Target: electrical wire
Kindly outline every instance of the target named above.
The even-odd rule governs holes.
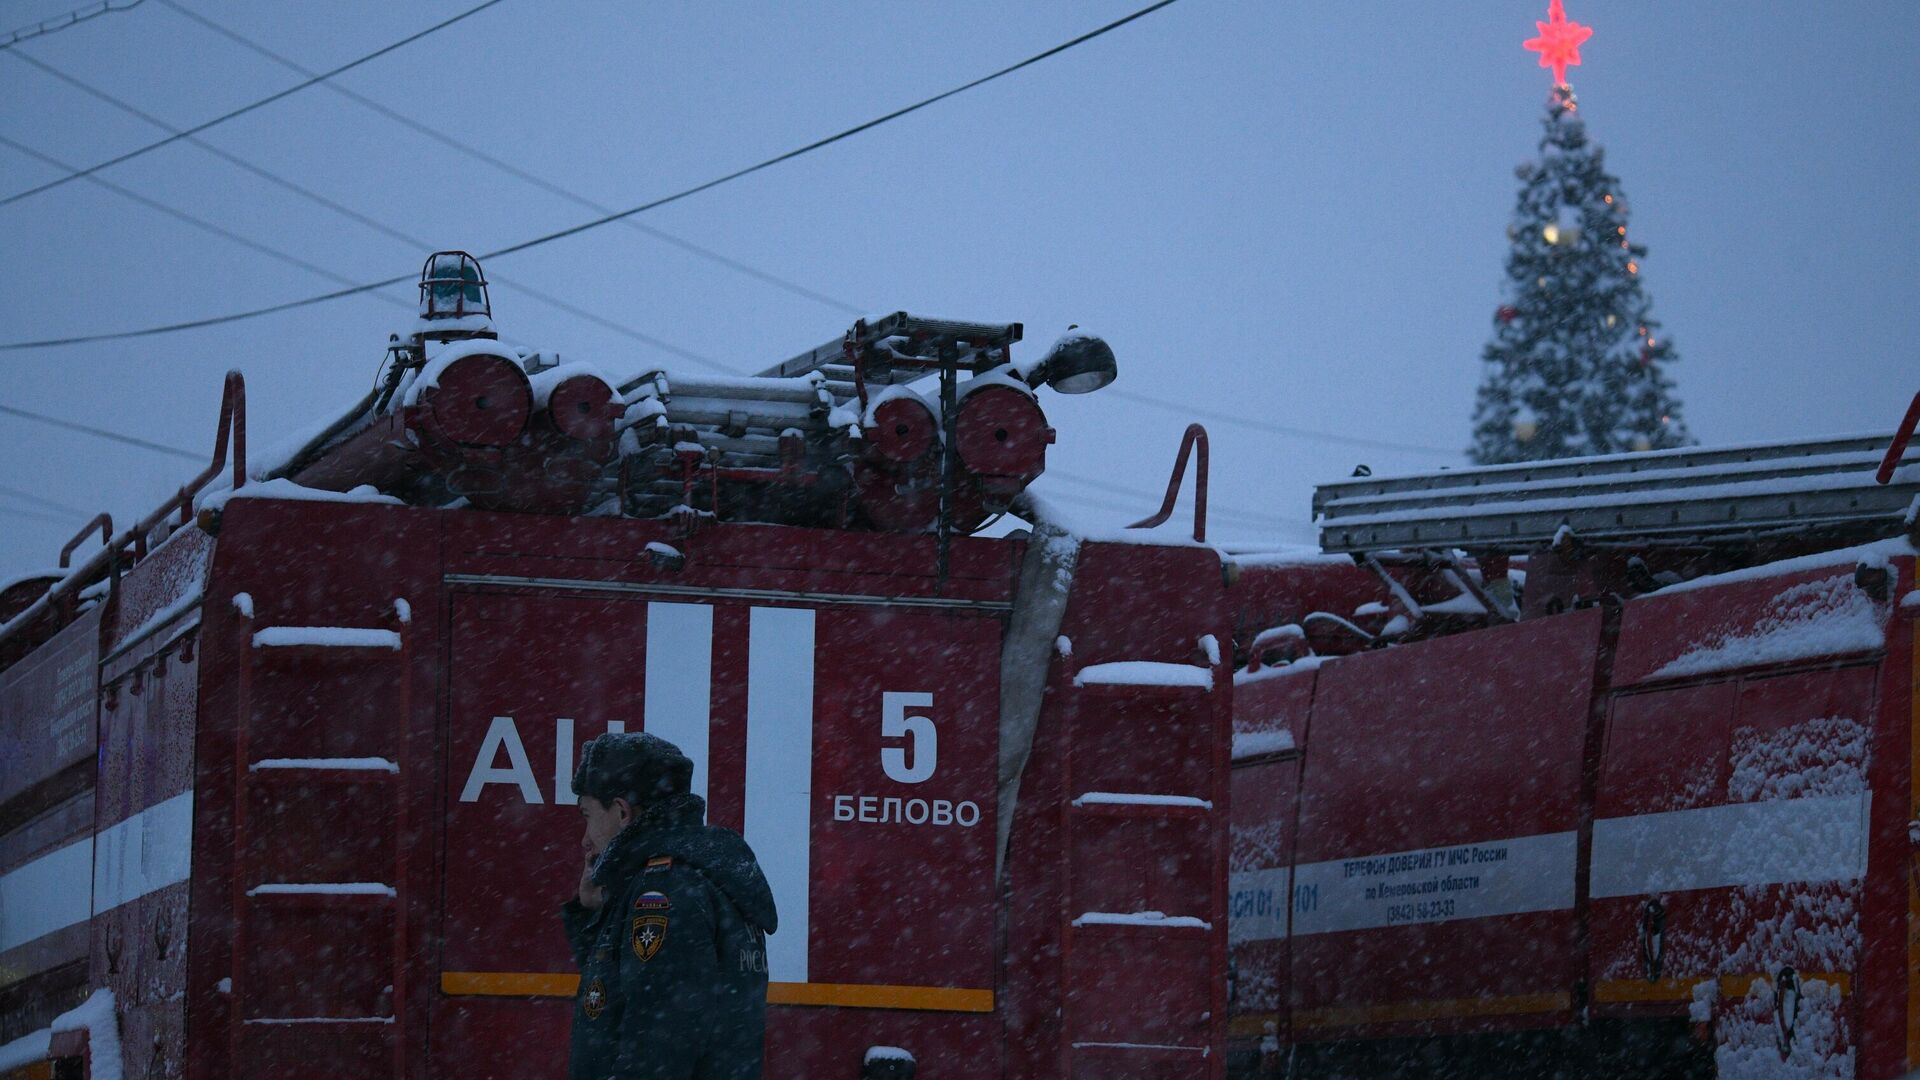
[[[96,437],[199,463],[208,460],[207,455],[113,431],[7,405],[0,404],[0,413],[55,427]]]
[[[461,154],[596,214],[614,214],[613,207],[589,198],[417,120],[338,83],[328,81],[323,88]],[[854,306],[783,277],[776,275],[632,218],[624,218],[620,223],[636,232],[805,299],[856,317],[870,314],[870,309]],[[240,46],[295,73],[309,77],[316,74],[311,69],[226,26],[185,7],[176,0],[158,0],[163,6]]]
[[[592,230],[692,196],[824,148],[1037,63],[1110,32],[1177,1],[1159,0],[1151,5],[1042,52],[961,85],[741,169],[633,207],[482,254],[482,260],[503,257]],[[256,309],[128,331],[109,332],[35,341],[0,343],[0,350],[12,351],[143,337],[235,322],[291,310],[392,286],[411,279],[408,274]],[[158,146],[206,129],[214,120],[152,145]],[[0,207],[34,192],[29,192],[0,201]],[[491,0],[464,14],[471,14],[501,0]],[[94,167],[95,171],[117,162],[111,161]]]
[[[76,515],[82,519],[93,517],[95,512],[86,510],[40,496],[31,492],[0,484],[0,494],[49,510],[68,515]]]
[[[1049,467],[1043,475],[1052,478],[1110,493],[1143,500],[1133,511],[1137,513],[1142,509],[1150,510],[1159,505],[1156,498],[1133,488],[1103,480]],[[1249,524],[1290,528],[1303,526],[1304,522],[1287,520],[1281,517],[1220,506],[1210,501],[1208,515],[1241,519]]]
[[[1375,449],[1457,457],[1458,452],[1435,447],[1390,442],[1259,421],[1114,388],[1106,391],[1117,398],[1178,414],[1203,416],[1221,423],[1302,439]],[[417,249],[432,247],[426,241],[362,213],[199,138],[187,135],[187,142],[255,176],[381,234]],[[717,371],[740,374],[737,368],[581,308],[554,295],[496,274],[494,283],[517,289],[534,299],[659,350]],[[340,284],[350,284],[350,279],[221,228],[94,176],[96,183],[168,215]],[[345,89],[329,84],[330,88],[492,166],[592,209],[601,206],[446,136]],[[626,219],[628,223],[667,242],[692,251],[739,272],[857,316],[869,310],[799,286],[718,253]],[[183,134],[181,129],[36,57],[14,51],[14,57],[81,92],[170,133]],[[159,2],[299,72],[308,71],[304,68],[185,9],[173,0]],[[60,168],[73,167],[0,136],[0,143]],[[407,302],[382,295],[382,299],[406,308]]]
[[[89,182],[184,223],[248,248],[254,251],[331,281],[346,283],[349,279],[298,257],[142,195],[99,176],[88,176]],[[58,168],[70,168],[66,163],[0,134],[0,145]],[[378,298],[411,308],[403,301],[375,293]]]
[[[16,29],[0,37],[0,50],[8,49],[22,41],[59,31],[108,13],[126,11],[138,6],[144,0],[127,0],[117,3],[112,0],[98,0],[96,2],[37,23]]]
[[[416,250],[427,250],[434,246],[427,241],[348,207],[311,189],[191,135],[185,141],[210,154],[280,188]],[[543,290],[495,275],[491,283],[517,289],[534,299],[688,361],[731,374],[740,374],[739,370],[711,358],[585,310]],[[341,284],[351,284],[351,279],[319,267],[280,250],[230,232],[93,175],[87,179],[149,207]],[[176,133],[181,131],[160,118],[43,61],[22,53],[13,53],[16,58],[78,90],[162,130]],[[57,160],[0,136],[0,145],[6,145],[60,168],[72,168]],[[376,292],[371,295],[404,308],[413,308],[407,301]]]
[[[1139,504],[1128,505],[1070,492],[1049,489],[1040,493],[1043,499],[1055,499],[1089,507],[1112,511],[1134,517],[1145,517],[1158,506],[1157,502],[1150,506]],[[1292,523],[1254,518],[1231,510],[1209,505],[1207,516],[1209,521],[1226,520],[1241,528],[1262,529],[1291,529],[1299,531],[1311,530],[1311,526],[1304,522]]]
[[[71,527],[76,523],[74,518],[22,507],[0,507],[0,513],[13,517],[42,521],[53,524]]]
[[[1440,455],[1455,458],[1464,456],[1461,451],[1414,444],[1406,444],[1295,427],[1251,419],[1222,412],[1165,400],[1157,397],[1110,388],[1104,392],[1119,399],[1171,412],[1198,416],[1225,424],[1303,439],[1374,449]]]
[[[134,106],[32,56],[16,52],[14,56],[76,89],[188,141],[239,168],[384,235],[417,248],[430,247],[425,242],[197,138]],[[1392,442],[1261,421],[1116,389],[1108,391],[1117,398],[1178,414],[1203,416],[1216,422],[1295,438],[1375,449],[1457,457],[1458,451],[1430,446]],[[326,82],[327,89],[450,148],[577,205],[608,215],[616,213],[607,207],[472,146],[338,84]],[[856,316],[869,310],[808,288],[624,216],[618,220],[640,232],[778,288]],[[720,371],[738,373],[736,368],[580,308],[548,293],[495,275],[494,282],[517,289],[539,301],[670,354]],[[163,6],[251,51],[317,82],[326,77],[172,0],[158,0]],[[119,188],[112,189],[155,209],[344,285],[348,279]],[[71,167],[14,143],[8,143],[23,152],[71,171]]]
[[[483,2],[452,17],[314,77],[175,134],[56,179],[0,199],[2,207],[136,158],[278,101],[390,53],[496,5],[503,0],[483,0]]]

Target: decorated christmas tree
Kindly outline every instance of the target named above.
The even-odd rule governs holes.
[[[1679,359],[1655,318],[1640,276],[1646,249],[1629,237],[1627,202],[1617,179],[1604,170],[1604,150],[1588,140],[1571,87],[1565,83],[1565,66],[1579,63],[1578,47],[1593,31],[1565,19],[1561,0],[1552,0],[1548,22],[1538,24],[1540,36],[1526,43],[1554,73],[1538,160],[1520,165],[1521,190],[1511,225],[1505,302],[1496,310],[1494,335],[1483,353],[1485,369],[1475,408],[1472,460],[1486,464],[1674,447],[1691,443],[1666,367]]]

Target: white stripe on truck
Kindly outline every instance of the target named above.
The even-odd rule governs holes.
[[[756,607],[750,611],[748,657],[744,835],[760,862],[776,902],[780,930],[768,939],[769,978],[776,982],[806,982],[808,965],[813,739],[815,612],[809,609]]]
[[[692,792],[704,799],[708,793],[709,741],[712,678],[713,610],[709,605],[650,601],[647,606],[643,730],[675,743],[693,762]]]
[[[1577,833],[1568,831],[1315,862],[1295,867],[1292,891],[1292,933],[1297,936],[1573,908]]]
[[[1600,819],[1594,823],[1591,894],[1599,898],[1725,887],[1856,879],[1865,875],[1870,792],[1856,794],[1722,805],[1646,815]]]
[[[165,887],[186,880],[191,869],[192,795],[191,789],[139,812],[93,836],[85,837],[0,875],[0,953],[75,924]]]

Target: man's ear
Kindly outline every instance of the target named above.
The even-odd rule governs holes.
[[[631,823],[634,818],[634,811],[631,803],[625,797],[616,797],[608,805],[609,809],[617,816],[622,826]]]

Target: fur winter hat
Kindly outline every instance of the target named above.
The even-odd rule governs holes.
[[[590,796],[608,804],[616,798],[625,798],[637,809],[664,797],[690,791],[693,763],[676,745],[653,734],[620,732],[604,734],[586,743],[572,779],[572,788],[576,796]]]

